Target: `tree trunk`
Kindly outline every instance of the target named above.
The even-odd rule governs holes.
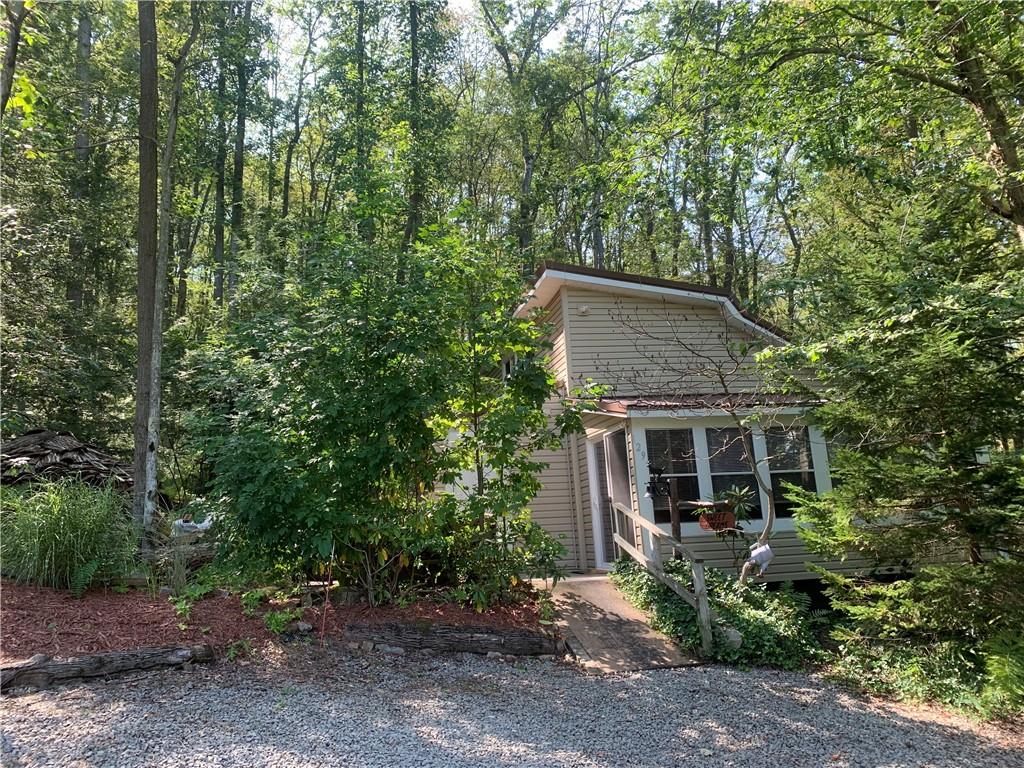
[[[1019,240],[1024,247],[1024,175],[1014,129],[992,85],[993,79],[985,69],[980,53],[972,46],[965,16],[958,12],[950,28],[951,47],[959,76],[964,84],[965,97],[975,111],[992,144],[987,162],[994,167],[1003,189],[1003,199],[997,200],[984,199],[986,206],[995,213],[1012,222]]]
[[[148,546],[147,540],[156,505],[156,461],[157,445],[152,439],[153,425],[159,418],[151,392],[153,379],[154,310],[157,301],[157,113],[158,107],[156,13],[154,0],[138,0],[139,45],[140,59],[138,245],[137,323],[138,361],[134,431],[134,482],[133,519],[140,529],[143,549]]]
[[[535,267],[532,254],[533,228],[532,224],[534,214],[532,196],[532,183],[535,169],[536,155],[531,149],[527,139],[523,139],[523,175],[521,180],[518,207],[517,234],[518,248],[524,271],[531,274]]]
[[[369,163],[369,149],[366,131],[366,79],[365,75],[366,55],[365,35],[366,13],[366,0],[356,0],[356,59],[357,81],[355,118],[356,122],[356,176],[357,188],[356,193],[362,209],[359,214],[357,229],[362,240],[368,243],[373,241],[375,234],[375,219],[366,211],[365,202],[369,195],[368,183]]]
[[[655,235],[656,222],[655,218],[656,214],[656,209],[653,199],[644,206],[644,232],[652,273],[655,276],[660,276],[660,271],[659,257]]]
[[[215,201],[213,257],[215,268],[213,296],[217,305],[222,306],[224,302],[224,258],[225,196],[225,174],[227,135],[225,107],[226,93],[225,58],[223,50],[225,35],[223,17],[218,15],[218,43],[221,48],[218,57],[218,72],[216,98],[217,120],[217,146],[215,158]]]
[[[776,183],[775,196],[793,252],[790,261],[789,279],[786,288],[787,316],[791,328],[795,323],[796,306],[795,299],[795,285],[798,278],[801,265],[802,253],[802,243],[790,213],[787,209],[786,202],[781,196]]]
[[[733,161],[730,177],[729,185],[726,191],[728,202],[724,227],[724,242],[723,247],[724,265],[723,288],[727,294],[732,294],[735,285],[737,268],[736,261],[735,228],[736,218],[736,200],[739,170],[739,155]]]
[[[177,318],[184,317],[186,311],[188,287],[187,276],[202,224],[203,217],[206,209],[212,185],[208,184],[204,192],[200,209],[190,236],[184,241],[184,246],[180,253],[177,275],[178,281],[175,314]],[[198,193],[197,186],[193,192]]]
[[[301,108],[307,64],[312,52],[315,40],[315,26],[320,17],[318,13],[310,22],[307,31],[307,44],[300,64],[298,81],[292,117],[293,121],[293,128],[287,144],[282,186],[282,218],[286,218],[289,214],[290,202],[290,183],[293,158],[295,149],[301,136]]]
[[[421,140],[419,63],[419,0],[409,0],[408,5],[409,31],[410,41],[409,117],[412,162],[410,191],[405,229],[402,244],[402,252],[407,251],[416,237],[422,225],[422,209],[424,194],[424,178]],[[399,280],[404,278],[400,270]]]
[[[83,166],[88,160],[90,154],[88,124],[91,114],[91,102],[90,95],[91,79],[90,64],[92,45],[92,36],[91,19],[88,12],[88,7],[84,5],[79,8],[77,38],[76,61],[76,77],[80,89],[79,104],[79,116],[80,122],[77,130],[74,144],[76,156]]]
[[[240,246],[243,234],[243,182],[246,126],[248,99],[248,50],[252,0],[245,0],[243,15],[243,39],[239,60],[237,64],[236,121],[232,175],[231,221],[229,248],[231,261],[228,276],[228,291],[234,288],[238,280],[238,265]]]
[[[605,265],[605,245],[603,221],[603,200],[602,191],[599,186],[594,192],[592,198],[590,214],[591,226],[591,242],[593,261],[593,266],[598,269],[603,269]]]
[[[161,159],[160,176],[161,180],[157,260],[157,301],[154,334],[162,334],[167,271],[170,258],[172,234],[171,224],[174,184],[174,165],[175,145],[181,96],[187,57],[199,34],[200,22],[200,8],[198,0],[192,0],[190,7],[191,26],[189,33],[178,54],[172,61],[174,66],[168,110],[166,135]],[[162,343],[154,343],[155,368],[154,373],[154,396],[158,403],[160,398],[159,365]]]
[[[71,195],[76,200],[82,200],[87,196],[90,147],[88,124],[91,114],[90,88],[91,82],[90,62],[92,45],[91,19],[86,5],[79,8],[77,34],[76,59],[76,79],[80,90],[79,103],[79,124],[76,130],[74,148],[77,164],[71,186]],[[79,210],[69,238],[69,247],[71,262],[67,277],[66,295],[69,303],[80,309],[84,302],[82,274],[86,271],[84,254],[86,249],[82,234],[81,215]]]
[[[717,287],[717,277],[714,262],[714,256],[712,236],[712,222],[710,208],[707,198],[709,191],[706,187],[701,192],[701,197],[698,203],[700,214],[700,232],[706,272],[708,282],[711,287]]]
[[[4,57],[2,71],[0,71],[0,119],[4,115],[12,90],[19,44],[24,22],[31,10],[26,4],[25,0],[5,0],[4,5],[5,13],[9,23],[7,45]]]

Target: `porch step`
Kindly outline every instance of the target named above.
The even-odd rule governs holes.
[[[559,614],[558,625],[570,648],[585,668],[596,673],[611,673],[699,665],[701,661],[681,648],[667,637],[651,628],[644,614],[626,601],[606,576],[581,576],[564,579],[554,588],[552,598]]]

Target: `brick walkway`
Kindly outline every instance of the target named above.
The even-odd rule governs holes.
[[[622,672],[697,665],[699,660],[650,627],[645,614],[628,603],[606,576],[575,576],[560,582],[553,591],[553,600],[559,612],[559,627],[571,649],[586,669],[599,673]]]

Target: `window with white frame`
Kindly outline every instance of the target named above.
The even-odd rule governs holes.
[[[701,499],[693,434],[692,429],[649,429],[645,431],[648,462],[662,472],[662,478],[671,483],[671,497],[682,503],[680,508],[682,522],[696,522],[699,515],[693,508],[687,508],[685,502]],[[664,495],[653,498],[655,523],[667,523],[671,522],[670,499]]]
[[[785,483],[811,491],[817,491],[811,447],[807,428],[801,425],[783,428],[779,427],[765,429],[765,439],[768,465],[771,477],[772,490],[777,518],[792,517],[794,505],[786,499]]]
[[[759,517],[761,513],[761,501],[758,483],[751,469],[751,463],[748,458],[754,451],[752,435],[749,429],[742,430],[734,427],[706,429],[709,465],[713,495],[717,498],[722,494],[735,488],[746,489],[751,509],[751,517]]]
[[[766,498],[752,470],[749,456],[753,456],[767,487],[769,479],[778,518],[792,518],[793,506],[785,497],[787,483],[812,491],[829,490],[824,441],[819,440],[820,445],[813,445],[808,428],[802,425],[743,429],[713,424],[680,428],[659,425],[645,428],[646,462],[662,471],[662,477],[672,484],[672,496],[680,502],[681,520],[686,523],[699,522],[699,510],[686,506],[685,501],[708,500],[736,487],[747,489],[751,507],[750,518],[755,521],[763,517]],[[670,523],[669,499],[663,496],[650,499],[656,523]]]

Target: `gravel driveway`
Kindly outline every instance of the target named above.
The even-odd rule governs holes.
[[[224,662],[210,668],[152,673],[130,678],[3,698],[2,765],[7,766],[482,766],[781,766],[987,766],[1009,768],[1024,766],[1024,741],[1019,735],[975,725],[938,713],[871,704],[804,675],[765,671],[742,672],[714,666],[595,677],[567,665],[531,660],[514,663],[471,656],[325,654],[299,648],[265,664],[238,665]]]

